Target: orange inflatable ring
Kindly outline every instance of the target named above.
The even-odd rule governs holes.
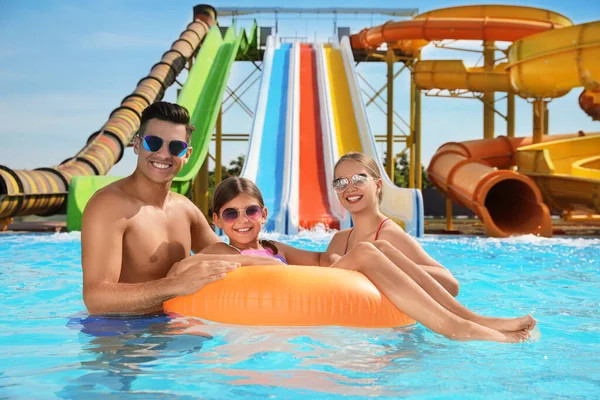
[[[251,266],[240,268],[232,272],[223,280],[210,284],[193,294],[174,298],[164,303],[164,310],[182,315],[197,317],[215,322],[244,325],[293,326],[338,326],[379,328],[405,326],[416,322],[400,311],[362,274],[358,272],[331,268],[300,266],[272,266]]]

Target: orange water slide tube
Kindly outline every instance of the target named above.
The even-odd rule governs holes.
[[[340,326],[377,328],[406,326],[416,322],[398,309],[362,274],[354,271],[329,268],[302,266],[271,266],[242,267],[230,273],[223,280],[210,284],[193,294],[174,298],[164,303],[164,310],[182,315],[196,317],[215,322],[231,324],[261,326]]]
[[[477,5],[444,8],[427,12],[419,15],[408,21],[392,21],[376,27],[364,29],[360,32],[351,36],[351,43],[353,48],[375,49],[385,42],[409,55],[418,51],[430,41],[439,40],[461,40],[514,41],[533,34],[572,25],[572,21],[560,14],[547,10],[532,7],[493,5]]]
[[[538,188],[530,178],[511,170],[502,169],[516,165],[516,151],[519,147],[532,144],[532,137],[508,138],[503,136],[492,139],[474,140],[460,143],[454,142],[447,143],[440,147],[432,159],[427,170],[430,181],[439,189],[458,203],[473,210],[486,227],[487,235],[494,237],[503,237],[522,234],[534,234],[549,237],[553,234],[549,211]],[[544,137],[544,141],[556,140],[570,138],[577,135],[554,135]]]
[[[299,227],[306,229],[310,229],[321,223],[333,229],[339,229],[339,222],[330,211],[324,162],[323,145],[317,77],[317,71],[315,50],[310,44],[300,44],[300,91],[299,95],[300,101],[300,131],[299,144],[300,148],[299,157],[299,185],[302,189],[299,193]]]

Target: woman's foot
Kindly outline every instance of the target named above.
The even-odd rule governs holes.
[[[528,330],[524,329],[519,331],[501,332],[505,337],[505,342],[508,343],[520,343],[525,342],[530,339],[531,334],[530,330]]]
[[[537,321],[533,317],[532,315],[526,315],[526,316],[515,318],[500,318],[482,317],[477,323],[490,328],[503,332],[513,332],[525,330],[528,331],[532,330],[536,325]]]
[[[467,322],[450,335],[445,335],[450,339],[462,341],[478,340],[485,341],[491,341],[505,343],[519,343],[524,342],[530,338],[530,331],[525,329],[515,331],[505,332],[490,328],[471,321],[465,321]]]

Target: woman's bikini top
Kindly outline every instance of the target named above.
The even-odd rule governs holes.
[[[258,249],[249,249],[241,250],[235,246],[229,245],[231,247],[240,252],[241,255],[245,255],[264,256],[269,257],[276,258],[280,260],[284,263],[287,264],[287,262],[284,257],[279,254],[274,254],[272,250],[268,248]]]
[[[374,239],[375,241],[377,240],[381,229],[384,223],[391,219],[390,218],[386,218],[381,222],[376,231]],[[345,245],[344,256],[347,252],[349,243],[349,240],[354,228],[351,228],[351,230],[347,237],[346,246]]]

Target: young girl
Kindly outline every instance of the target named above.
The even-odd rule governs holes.
[[[230,239],[230,245],[220,243],[205,249],[203,253],[222,254],[248,254],[246,252],[280,258],[290,264],[328,266],[359,271],[369,278],[400,310],[434,331],[453,339],[464,340],[488,340],[504,342],[518,342],[527,339],[536,321],[530,316],[513,319],[500,319],[481,316],[468,310],[449,294],[442,284],[452,288],[454,279],[448,271],[424,252],[417,242],[396,225],[390,222],[379,211],[378,204],[381,197],[381,180],[376,163],[360,153],[350,153],[340,159],[336,165],[334,185],[341,203],[351,213],[354,223],[354,228],[336,233],[326,251],[321,253],[302,250],[277,242],[259,240],[258,236],[267,216],[260,190],[250,181],[243,178],[230,178],[222,182],[215,192],[213,201],[214,221]]]
[[[213,221],[228,236],[230,244],[218,243],[205,248],[201,253],[216,254],[237,254],[270,257],[278,259],[283,263],[287,264],[285,257],[280,253],[276,245],[271,241],[259,239],[259,235],[268,215],[268,211],[265,207],[261,192],[255,184],[246,178],[231,177],[224,180],[216,189],[213,196]]]

